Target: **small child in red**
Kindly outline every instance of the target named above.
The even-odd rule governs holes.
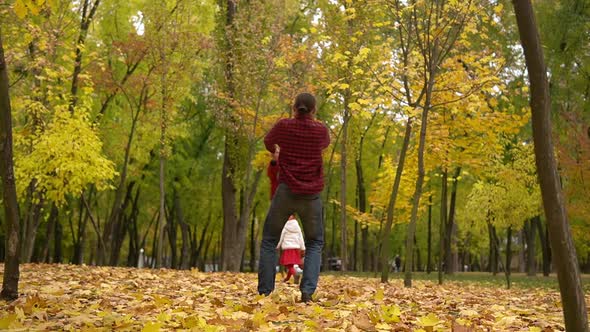
[[[287,275],[284,280],[285,282],[289,281],[290,277],[296,275],[294,265],[302,265],[302,261],[301,257],[305,250],[305,242],[298,222],[293,215],[291,215],[283,228],[279,242],[276,249],[282,249],[282,253],[280,258],[279,263],[285,267],[287,271]]]

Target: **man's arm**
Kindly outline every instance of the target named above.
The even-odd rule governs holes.
[[[330,137],[328,128],[324,125],[324,129],[325,131],[323,139],[321,143],[321,148],[324,149],[328,147],[330,143]]]

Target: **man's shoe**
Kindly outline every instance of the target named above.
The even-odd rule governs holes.
[[[306,303],[311,302],[312,300],[312,295],[307,293],[301,293],[301,302]]]

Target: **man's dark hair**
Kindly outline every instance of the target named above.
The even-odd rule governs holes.
[[[316,105],[316,100],[314,96],[312,94],[308,93],[301,93],[295,98],[294,107],[299,113],[304,114],[312,112],[315,109]]]

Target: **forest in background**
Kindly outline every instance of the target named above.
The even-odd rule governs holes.
[[[319,101],[318,118],[330,128],[333,143],[325,152],[325,258],[340,257],[345,270],[377,271],[395,255],[411,257],[414,270],[444,269],[448,273],[468,269],[498,272],[510,261],[514,270],[549,273],[551,258],[532,148],[526,69],[511,4],[504,1],[323,1],[257,0],[219,3],[211,1],[26,1],[0,7],[0,18],[13,110],[15,169],[21,221],[21,262],[41,262],[137,266],[141,248],[155,266],[186,269],[211,264],[224,271],[255,270],[262,224],[270,201],[266,166],[270,158],[260,141],[277,119],[289,116],[293,97],[300,91],[314,92]],[[588,229],[590,225],[590,136],[588,102],[590,83],[587,1],[537,1],[536,6],[549,73],[556,154],[577,254],[583,271],[590,269]]]

